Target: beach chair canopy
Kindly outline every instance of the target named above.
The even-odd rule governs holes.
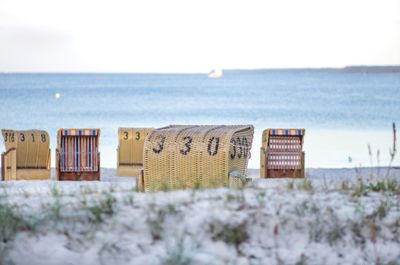
[[[252,125],[222,126],[190,126],[174,125],[154,130],[146,139],[144,146],[144,173],[138,182],[138,187],[146,191],[152,190],[188,188],[199,187],[214,187],[229,186],[230,181],[229,176],[237,178],[245,178],[247,174],[247,168],[253,137],[254,129]]]
[[[117,151],[117,157],[118,155],[117,164],[117,174],[120,176],[139,176],[141,171],[143,168],[143,148],[145,140],[147,136],[154,128],[119,128],[118,134],[119,136],[119,143]]]
[[[6,151],[2,155],[2,177],[4,180],[31,179],[46,179],[50,178],[50,164],[51,160],[50,147],[50,141],[48,133],[42,130],[2,130],[3,137]]]

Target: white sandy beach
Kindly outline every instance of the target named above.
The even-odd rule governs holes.
[[[135,177],[115,177],[115,169],[102,169],[102,182],[91,182],[23,181],[5,182],[0,183],[0,206],[1,221],[0,264],[205,264],[400,264],[400,169],[392,169],[386,179],[386,168],[381,168],[378,178],[377,169],[363,168],[359,169],[307,169],[306,180],[275,179],[271,180],[254,178],[249,187],[242,190],[227,189],[193,190],[147,193],[135,192]],[[258,170],[249,170],[249,176],[258,177]],[[379,182],[387,184],[379,188]]]

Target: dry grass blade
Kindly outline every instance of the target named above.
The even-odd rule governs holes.
[[[393,138],[393,144],[391,149],[389,149],[390,159],[389,165],[387,171],[386,177],[388,177],[390,173],[392,166],[392,164],[396,156],[397,152],[397,139],[396,134],[397,134],[396,130],[396,126],[394,122],[393,122],[392,126]]]

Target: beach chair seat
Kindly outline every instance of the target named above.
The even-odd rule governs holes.
[[[148,191],[171,189],[196,188],[229,187],[231,183],[236,185],[240,179],[246,181],[248,161],[253,138],[254,129],[252,125],[224,126],[192,126],[174,125],[153,130],[145,140],[143,157],[144,167],[143,173],[138,180],[138,189]]]
[[[56,157],[56,174],[58,180],[100,180],[100,158],[99,145],[100,129],[60,129],[58,131]]]
[[[7,130],[3,129],[2,132],[6,150],[2,155],[2,180],[39,180],[50,179],[50,166],[51,162],[50,139],[48,133],[42,130]]]
[[[268,129],[263,131],[262,142],[262,146],[260,152],[261,161],[260,162],[260,176],[263,178],[304,178],[304,161],[303,142],[305,131],[304,129]]]
[[[143,148],[146,136],[154,129],[152,128],[119,128],[118,134],[119,136],[119,143],[117,151],[117,176],[140,176],[141,171],[143,168]]]

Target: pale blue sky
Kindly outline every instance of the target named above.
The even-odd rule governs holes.
[[[148,0],[144,1],[98,0],[0,0],[0,72],[148,72],[207,72],[213,67],[225,68],[326,67],[340,67],[348,65],[400,65],[400,0],[302,0],[265,1],[205,0],[201,1],[179,0]]]

